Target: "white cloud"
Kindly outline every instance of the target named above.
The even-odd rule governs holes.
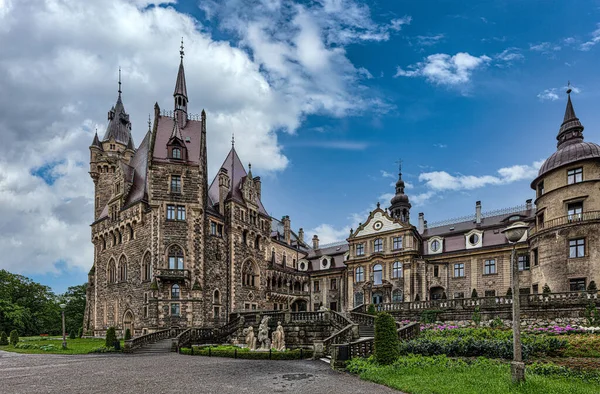
[[[447,148],[447,144],[437,143],[433,144],[434,147],[440,148],[442,149]]]
[[[395,178],[394,174],[388,172],[384,170],[380,170],[381,172],[382,177],[387,178]]]
[[[410,200],[411,204],[415,207],[419,206],[423,206],[427,202],[433,197],[437,194],[433,191],[428,191],[426,192],[425,192],[410,196]]]
[[[372,74],[366,68],[362,67],[359,67],[357,71],[360,76],[361,74],[364,78],[368,79],[372,79],[374,78]]]
[[[116,100],[116,77],[118,65],[123,68],[123,102],[132,119],[134,140],[138,145],[146,131],[146,120],[156,100],[164,109],[170,109],[178,62],[178,45],[183,35],[185,43],[185,61],[191,112],[197,113],[206,108],[208,121],[209,168],[213,174],[229,149],[231,132],[236,134],[238,152],[245,162],[251,161],[258,172],[280,171],[289,164],[277,139],[277,132],[295,133],[305,117],[311,114],[341,117],[370,110],[385,111],[390,106],[359,83],[366,76],[346,56],[344,45],[369,40],[385,40],[402,25],[399,21],[380,24],[373,22],[367,7],[353,0],[328,1],[303,5],[267,0],[249,3],[235,0],[224,6],[206,1],[201,4],[209,18],[233,37],[231,42],[213,38],[210,30],[197,20],[167,5],[175,0],[88,0],[75,3],[68,0],[0,0],[0,39],[3,55],[0,64],[0,91],[11,94],[0,94],[0,131],[4,141],[11,141],[0,146],[0,213],[3,223],[0,233],[0,267],[21,273],[56,272],[59,260],[69,269],[89,269],[92,259],[89,226],[92,220],[93,184],[87,173],[88,149],[96,127],[102,137],[107,112]],[[51,185],[33,173],[36,168],[46,168],[46,174],[58,179]],[[329,145],[344,149],[364,149],[367,144],[342,142]],[[324,8],[340,4],[344,12]]]
[[[546,89],[538,94],[537,97],[542,101],[554,101],[559,100],[562,94],[569,88],[576,94],[580,93],[581,89],[571,85],[570,86],[566,86],[559,88],[552,88]]]
[[[505,67],[510,66],[516,61],[524,59],[524,56],[520,52],[519,48],[512,47],[506,49],[502,52],[493,56],[496,60],[503,63],[497,63],[496,66],[501,67]]]
[[[477,57],[473,56],[468,53],[462,52],[452,56],[447,54],[436,54],[428,56],[425,60],[409,67],[407,70],[397,67],[396,77],[402,76],[407,77],[424,77],[430,82],[438,85],[455,86],[468,83],[474,70],[484,66],[491,61],[491,58],[485,55]]]
[[[591,39],[585,42],[580,45],[580,50],[584,51],[588,51],[594,46],[600,42],[600,22],[597,29],[591,33]]]
[[[415,37],[416,40],[418,45],[423,46],[432,46],[436,44],[443,39],[444,39],[445,35],[443,34],[438,34],[434,35],[419,35]]]

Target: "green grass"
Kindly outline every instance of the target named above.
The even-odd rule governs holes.
[[[516,385],[511,382],[509,364],[497,361],[481,358],[468,363],[464,361],[451,359],[441,356],[429,357],[409,356],[400,358],[397,362],[389,366],[379,366],[371,360],[355,359],[348,364],[348,370],[359,375],[361,379],[370,381],[412,394],[477,394],[481,393],[490,394],[520,393],[525,394],[598,394],[600,385],[600,379],[583,379],[572,377],[539,375],[528,372],[524,383]]]
[[[28,344],[34,346],[31,348],[16,348],[11,345],[4,346],[0,346],[0,350],[18,353],[33,354],[84,354],[93,353],[95,349],[103,347],[105,343],[105,340],[101,338],[87,338],[67,339],[67,350],[62,350],[62,337],[21,337],[18,344]],[[50,350],[44,350],[38,347],[52,345]],[[123,341],[121,341],[121,347],[123,347]]]

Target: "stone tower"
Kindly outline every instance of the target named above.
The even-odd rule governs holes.
[[[529,243],[531,251],[531,277],[532,287],[541,289],[547,283],[553,292],[562,292],[574,290],[584,290],[593,279],[597,284],[600,279],[600,251],[596,246],[600,240],[600,201],[597,197],[597,192],[600,187],[600,146],[594,143],[584,141],[583,126],[575,114],[569,91],[565,114],[557,136],[557,151],[548,158],[540,168],[538,176],[530,185],[536,192],[536,224],[530,231]]]
[[[410,211],[411,205],[408,197],[404,192],[405,184],[402,178],[402,173],[400,168],[398,181],[396,183],[396,191],[395,195],[391,200],[391,205],[389,209],[393,218],[398,219],[402,222],[409,223],[410,221]]]

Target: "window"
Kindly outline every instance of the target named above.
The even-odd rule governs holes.
[[[586,289],[586,279],[584,278],[577,278],[573,279],[569,280],[570,291],[585,291]]]
[[[213,309],[213,317],[214,319],[218,319],[220,315],[220,307],[218,306],[214,306]]]
[[[362,267],[357,267],[355,273],[355,281],[358,282],[363,282],[364,280],[364,268]]]
[[[242,272],[242,285],[244,286],[255,287],[256,285],[256,279],[257,275],[254,264],[252,261],[247,261]]]
[[[464,298],[464,292],[456,292],[455,294],[454,292],[454,297],[452,298],[456,299],[460,299]]]
[[[539,262],[538,257],[538,249],[536,248],[537,249],[533,249],[532,254],[533,252],[533,264],[534,266],[538,266]]]
[[[580,239],[576,239],[572,240],[569,241],[569,257],[572,258],[577,258],[584,257],[585,255],[585,239],[581,238]]]
[[[171,315],[174,316],[180,316],[180,304],[176,303],[172,303],[171,306]]]
[[[402,237],[394,237],[393,240],[393,250],[397,250],[402,249]]]
[[[356,307],[362,305],[364,302],[364,296],[362,292],[359,292],[354,294],[354,307]]]
[[[217,232],[217,225],[216,223],[211,221],[210,224],[210,235],[216,236]]]
[[[477,234],[471,234],[469,238],[469,243],[474,246],[474,245],[478,244],[479,240],[479,235]]]
[[[327,258],[323,258],[321,262],[321,266],[324,270],[328,265],[328,261],[329,262]],[[285,259],[285,254],[284,257]]]
[[[313,284],[313,291],[315,292],[319,292],[320,290],[320,281],[314,281]]]
[[[567,209],[568,219],[570,221],[576,221],[581,220],[582,216],[583,208],[583,202],[577,202],[575,203],[571,203],[567,205]]]
[[[440,250],[441,245],[440,241],[437,240],[433,240],[430,245],[430,249],[432,252],[436,252]]]
[[[518,269],[519,271],[523,271],[530,270],[530,266],[529,257],[528,255],[518,255]]]
[[[167,220],[175,220],[175,205],[167,205]]]
[[[374,252],[382,252],[383,250],[383,241],[381,238],[374,240]]]
[[[392,302],[396,302],[395,303],[404,301],[403,300],[403,295],[401,290],[397,289],[393,291],[392,296]]]
[[[495,297],[495,290],[485,290],[484,294],[486,298],[487,297]]]
[[[116,281],[116,267],[114,259],[109,262],[108,273],[108,282],[111,283],[115,283]]]
[[[119,279],[122,283],[123,282],[127,281],[127,262],[125,256],[123,256],[120,258],[119,265]]]
[[[220,293],[218,289],[216,289],[213,294],[213,303],[216,304],[220,304]],[[249,309],[248,307],[247,309]]]
[[[181,150],[178,148],[173,148],[172,151],[172,158],[177,159],[181,159]]]
[[[333,290],[337,290],[337,280],[335,279],[331,279],[330,282],[330,289]]]
[[[285,252],[284,251],[283,256],[282,265],[285,266],[286,266],[287,260],[287,256]]]
[[[217,236],[221,237],[223,233],[223,225],[221,224],[217,224]]]
[[[490,260],[485,260],[484,265],[484,275],[496,274],[496,264],[495,259],[488,259]]]
[[[535,294],[539,294],[539,285],[537,284],[533,284],[532,287],[532,293]]]
[[[182,249],[176,245],[170,246],[168,258],[169,264],[169,269],[178,270],[184,270],[184,257]]]
[[[433,272],[433,276],[437,278],[438,276],[439,278],[439,266],[435,265],[434,268]]]
[[[356,254],[357,256],[361,256],[364,255],[364,244],[362,243],[356,245]]]
[[[186,211],[185,206],[177,206],[177,220],[184,221],[186,218]]]
[[[402,278],[403,274],[403,270],[402,263],[400,262],[395,262],[393,263],[392,276],[394,278]]]
[[[373,279],[374,285],[381,285],[382,283],[382,266],[379,264],[378,264],[373,267],[373,275],[374,273]]]
[[[580,166],[579,168],[568,170],[567,175],[567,182],[568,184],[572,184],[582,182],[582,169]]]
[[[543,195],[544,193],[544,182],[542,181],[538,183],[537,188],[537,197],[539,197]]]
[[[144,258],[143,262],[142,275],[142,280],[145,281],[150,281],[152,276],[151,271],[151,262],[150,255],[151,254],[147,253]]]
[[[177,175],[172,175],[171,178],[171,185],[170,190],[171,188],[171,193],[181,193],[181,176]]]
[[[178,284],[174,284],[171,288],[171,298],[174,299],[179,299],[180,297],[180,288]]]
[[[463,277],[465,276],[464,263],[460,263],[458,264],[454,264],[454,277]]]
[[[542,212],[537,215],[537,225],[539,228],[543,228],[544,226],[544,212]]]

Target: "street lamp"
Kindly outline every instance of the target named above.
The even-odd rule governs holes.
[[[513,361],[511,364],[511,373],[513,382],[517,383],[525,380],[525,367],[522,358],[522,350],[520,336],[520,298],[518,272],[518,263],[516,257],[516,244],[524,235],[529,227],[523,223],[515,223],[501,231],[505,236],[509,242],[513,244],[511,256],[511,276],[513,296],[512,310],[513,318]]]
[[[65,313],[66,303],[65,305],[64,303],[59,305],[61,309],[62,317],[62,333],[63,337],[62,348],[65,349],[67,348],[66,338],[65,325]]]

